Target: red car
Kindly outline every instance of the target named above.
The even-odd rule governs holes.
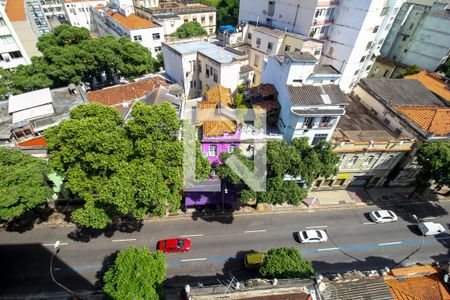
[[[157,246],[158,250],[159,250],[165,253],[170,252],[185,252],[189,251],[191,246],[191,242],[190,239],[186,238],[172,238],[170,239],[162,240],[158,242]]]

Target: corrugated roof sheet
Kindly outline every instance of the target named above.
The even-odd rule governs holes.
[[[406,79],[415,79],[419,81],[432,92],[436,94],[450,103],[450,95],[449,84],[444,82],[440,76],[436,74],[432,74],[424,70],[414,75],[405,76]]]
[[[360,81],[359,85],[369,92],[376,95],[388,103],[399,105],[411,105],[442,106],[445,104],[417,80],[409,79],[389,79],[383,78],[379,79],[371,78],[365,78]]]
[[[19,111],[28,109],[39,106],[52,103],[52,96],[49,88],[42,89],[29,92],[16,95],[10,97],[8,101],[8,113],[11,113]]]
[[[354,281],[342,282],[330,282],[329,285],[333,286],[327,290],[333,293],[331,299],[348,300],[356,300],[360,299],[369,300],[394,300],[390,292],[388,285],[384,282],[383,278],[376,278],[372,279],[366,278],[368,279],[359,279]]]
[[[348,103],[347,98],[343,92],[340,89],[338,85],[308,85],[296,86],[288,85],[287,87],[288,93],[290,97],[292,105],[321,105],[328,104],[323,101],[322,95],[328,95],[330,99],[332,105],[343,105]]]

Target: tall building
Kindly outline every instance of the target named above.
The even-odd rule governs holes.
[[[381,50],[382,55],[398,62],[408,65],[416,65],[420,68],[430,71],[434,71],[441,62],[449,55],[450,45],[450,7],[447,0],[407,0],[402,6],[396,17],[392,27]]]
[[[99,5],[106,6],[106,0],[63,0],[64,4],[64,8],[67,19],[72,26],[84,27],[90,30],[92,29],[93,20],[91,20],[91,14],[92,16],[91,7],[94,8]]]
[[[342,76],[339,84],[342,90],[349,92],[361,78],[366,77],[375,59],[379,54],[379,50],[401,5],[404,0],[321,0],[281,0],[277,1],[261,0],[241,1],[239,16],[240,21],[251,21],[272,26],[279,29],[294,32],[325,41],[321,62],[332,66],[340,72]]]

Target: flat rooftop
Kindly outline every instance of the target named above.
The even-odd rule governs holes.
[[[198,52],[220,63],[229,63],[238,58],[238,55],[226,49],[215,44],[210,43],[203,41],[190,41],[192,42],[179,43],[175,43],[167,44],[169,47],[175,50],[181,54],[186,54],[196,52]]]

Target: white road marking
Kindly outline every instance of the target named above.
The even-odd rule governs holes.
[[[433,220],[437,218],[438,217],[427,217],[425,218],[420,219],[422,220]]]
[[[182,259],[181,262],[185,262],[200,261],[204,261],[208,259],[206,258],[196,258],[192,259]]]
[[[378,246],[382,246],[393,245],[402,244],[402,242],[391,242],[387,243],[382,243],[378,244]]]
[[[132,241],[136,241],[136,239],[132,238],[134,239],[120,239],[112,240],[112,242],[125,242]]]
[[[244,231],[244,233],[256,233],[261,232],[265,232],[268,230],[263,229],[261,230],[254,230]]]
[[[362,224],[367,225],[375,225],[378,223],[372,222],[365,222]]]
[[[202,234],[193,234],[189,235],[180,235],[180,237],[200,237],[205,235]]]
[[[329,251],[338,250],[341,248],[323,248],[321,249],[316,250],[318,251]]]
[[[306,227],[306,229],[310,229],[321,228],[326,228],[329,226],[325,225],[321,225],[319,226],[312,226]]]
[[[43,246],[54,246],[54,243],[49,243],[47,244],[43,244]],[[69,244],[67,243],[60,243],[59,246],[66,246]]]

